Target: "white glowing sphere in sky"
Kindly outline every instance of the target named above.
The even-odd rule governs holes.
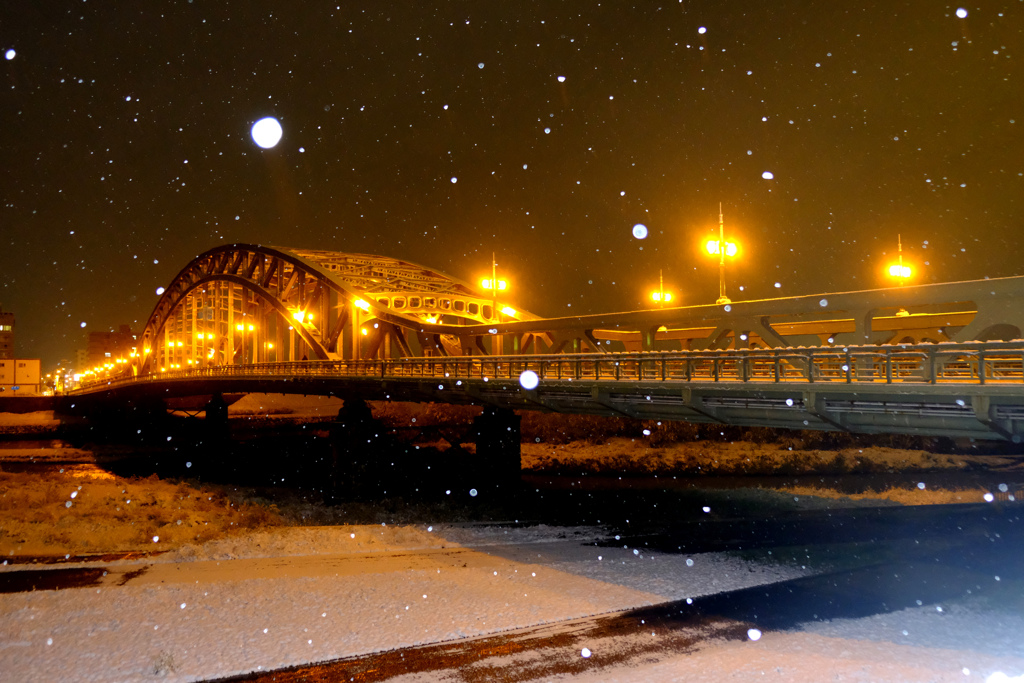
[[[16,51],[13,49],[8,49],[5,53],[5,58],[9,61],[14,59],[16,55]]]
[[[274,117],[266,117],[259,120],[252,126],[251,135],[255,143],[262,148],[267,149],[271,148],[277,145],[283,134],[283,130],[279,122]]]
[[[87,325],[87,323],[83,321],[83,322],[80,323],[80,327],[83,328],[85,328]]]
[[[566,80],[565,76],[561,76],[561,75],[557,77],[558,82],[562,83]]]
[[[637,239],[645,239],[648,235],[648,229],[645,225],[638,223],[633,226],[632,231],[633,236]]]
[[[163,294],[165,292],[165,288],[161,287],[158,287],[156,290],[156,294],[159,296]]]
[[[706,27],[701,26],[701,27],[698,28],[698,33],[701,34],[705,34],[707,30]]]
[[[762,174],[762,178],[768,180],[770,180],[774,178],[774,176],[772,172],[768,171],[764,171]]]
[[[527,370],[520,374],[519,381],[521,386],[527,390],[533,390],[539,385],[539,377],[533,370]]]
[[[752,641],[756,641],[760,639],[763,633],[758,629],[752,628],[747,631],[748,638]]]
[[[956,15],[957,17],[962,19],[967,17],[968,13],[968,11],[964,8],[958,8],[956,11]]]

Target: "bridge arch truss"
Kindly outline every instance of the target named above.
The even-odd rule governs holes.
[[[461,280],[407,261],[380,256],[317,250],[303,250],[235,243],[202,253],[182,269],[161,295],[142,332],[136,371],[141,374],[198,367],[304,360],[383,359],[395,357],[489,353],[479,337],[487,333],[486,326],[506,321],[536,319],[530,313],[505,307],[511,314],[498,311],[494,301]],[[475,329],[475,334],[459,334],[463,328]]]

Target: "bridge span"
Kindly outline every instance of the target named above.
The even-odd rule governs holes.
[[[617,416],[649,420],[675,420],[732,425],[844,431],[864,434],[893,433],[1006,440],[1019,443],[1024,436],[1024,341],[704,351],[406,358],[401,359],[297,361],[199,367],[110,380],[65,397],[64,401],[125,401],[234,392],[258,392],[329,395],[370,400],[430,401],[518,409]],[[536,375],[537,385],[521,381],[527,371]]]
[[[66,404],[250,391],[336,395],[351,398],[472,403],[502,409],[514,408],[741,425],[1021,440],[1024,428],[1024,277],[1018,277],[571,317],[542,318],[511,304],[497,287],[489,291],[422,265],[384,256],[234,243],[209,250],[186,265],[162,293],[131,357],[88,376]],[[527,370],[537,374],[539,386],[524,389],[518,377]]]

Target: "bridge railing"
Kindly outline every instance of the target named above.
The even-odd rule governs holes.
[[[207,366],[118,380],[98,381],[85,390],[166,379],[228,378],[326,378],[335,377],[518,380],[523,371],[532,370],[543,380],[662,382],[856,383],[973,384],[1024,383],[1024,342],[991,342],[969,344],[957,343],[908,346],[825,347],[708,351],[500,356],[441,357],[377,360],[302,361],[226,366]]]

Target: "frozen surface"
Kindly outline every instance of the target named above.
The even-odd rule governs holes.
[[[279,529],[187,548],[142,561],[122,561],[103,565],[109,572],[96,586],[0,595],[0,669],[8,680],[128,681],[205,679],[475,636],[792,579],[810,573],[798,567],[750,562],[719,553],[667,555],[636,548],[594,546],[608,539],[600,528],[540,526],[518,528],[497,526],[361,526]],[[981,673],[1019,664],[1024,672],[1024,617],[960,603],[938,612],[934,604],[866,618],[804,624],[801,631],[767,632],[757,643],[710,641],[694,651],[627,667],[604,667],[576,675],[581,680],[824,680],[819,674],[832,671],[827,680],[982,680]],[[595,644],[594,662],[609,654]],[[412,674],[401,681],[433,680]]]
[[[791,578],[800,572],[771,566],[749,571],[736,559],[697,555],[691,568],[683,558],[580,545],[601,536],[599,530],[548,528],[506,529],[341,527],[332,529],[288,529],[253,535],[248,542],[218,542],[150,560],[105,564],[119,575],[94,587],[0,595],[0,669],[22,680],[188,680],[221,676],[495,632],[641,606],[715,590],[738,588]],[[120,584],[128,571],[148,568]],[[318,555],[307,554],[316,545]]]

